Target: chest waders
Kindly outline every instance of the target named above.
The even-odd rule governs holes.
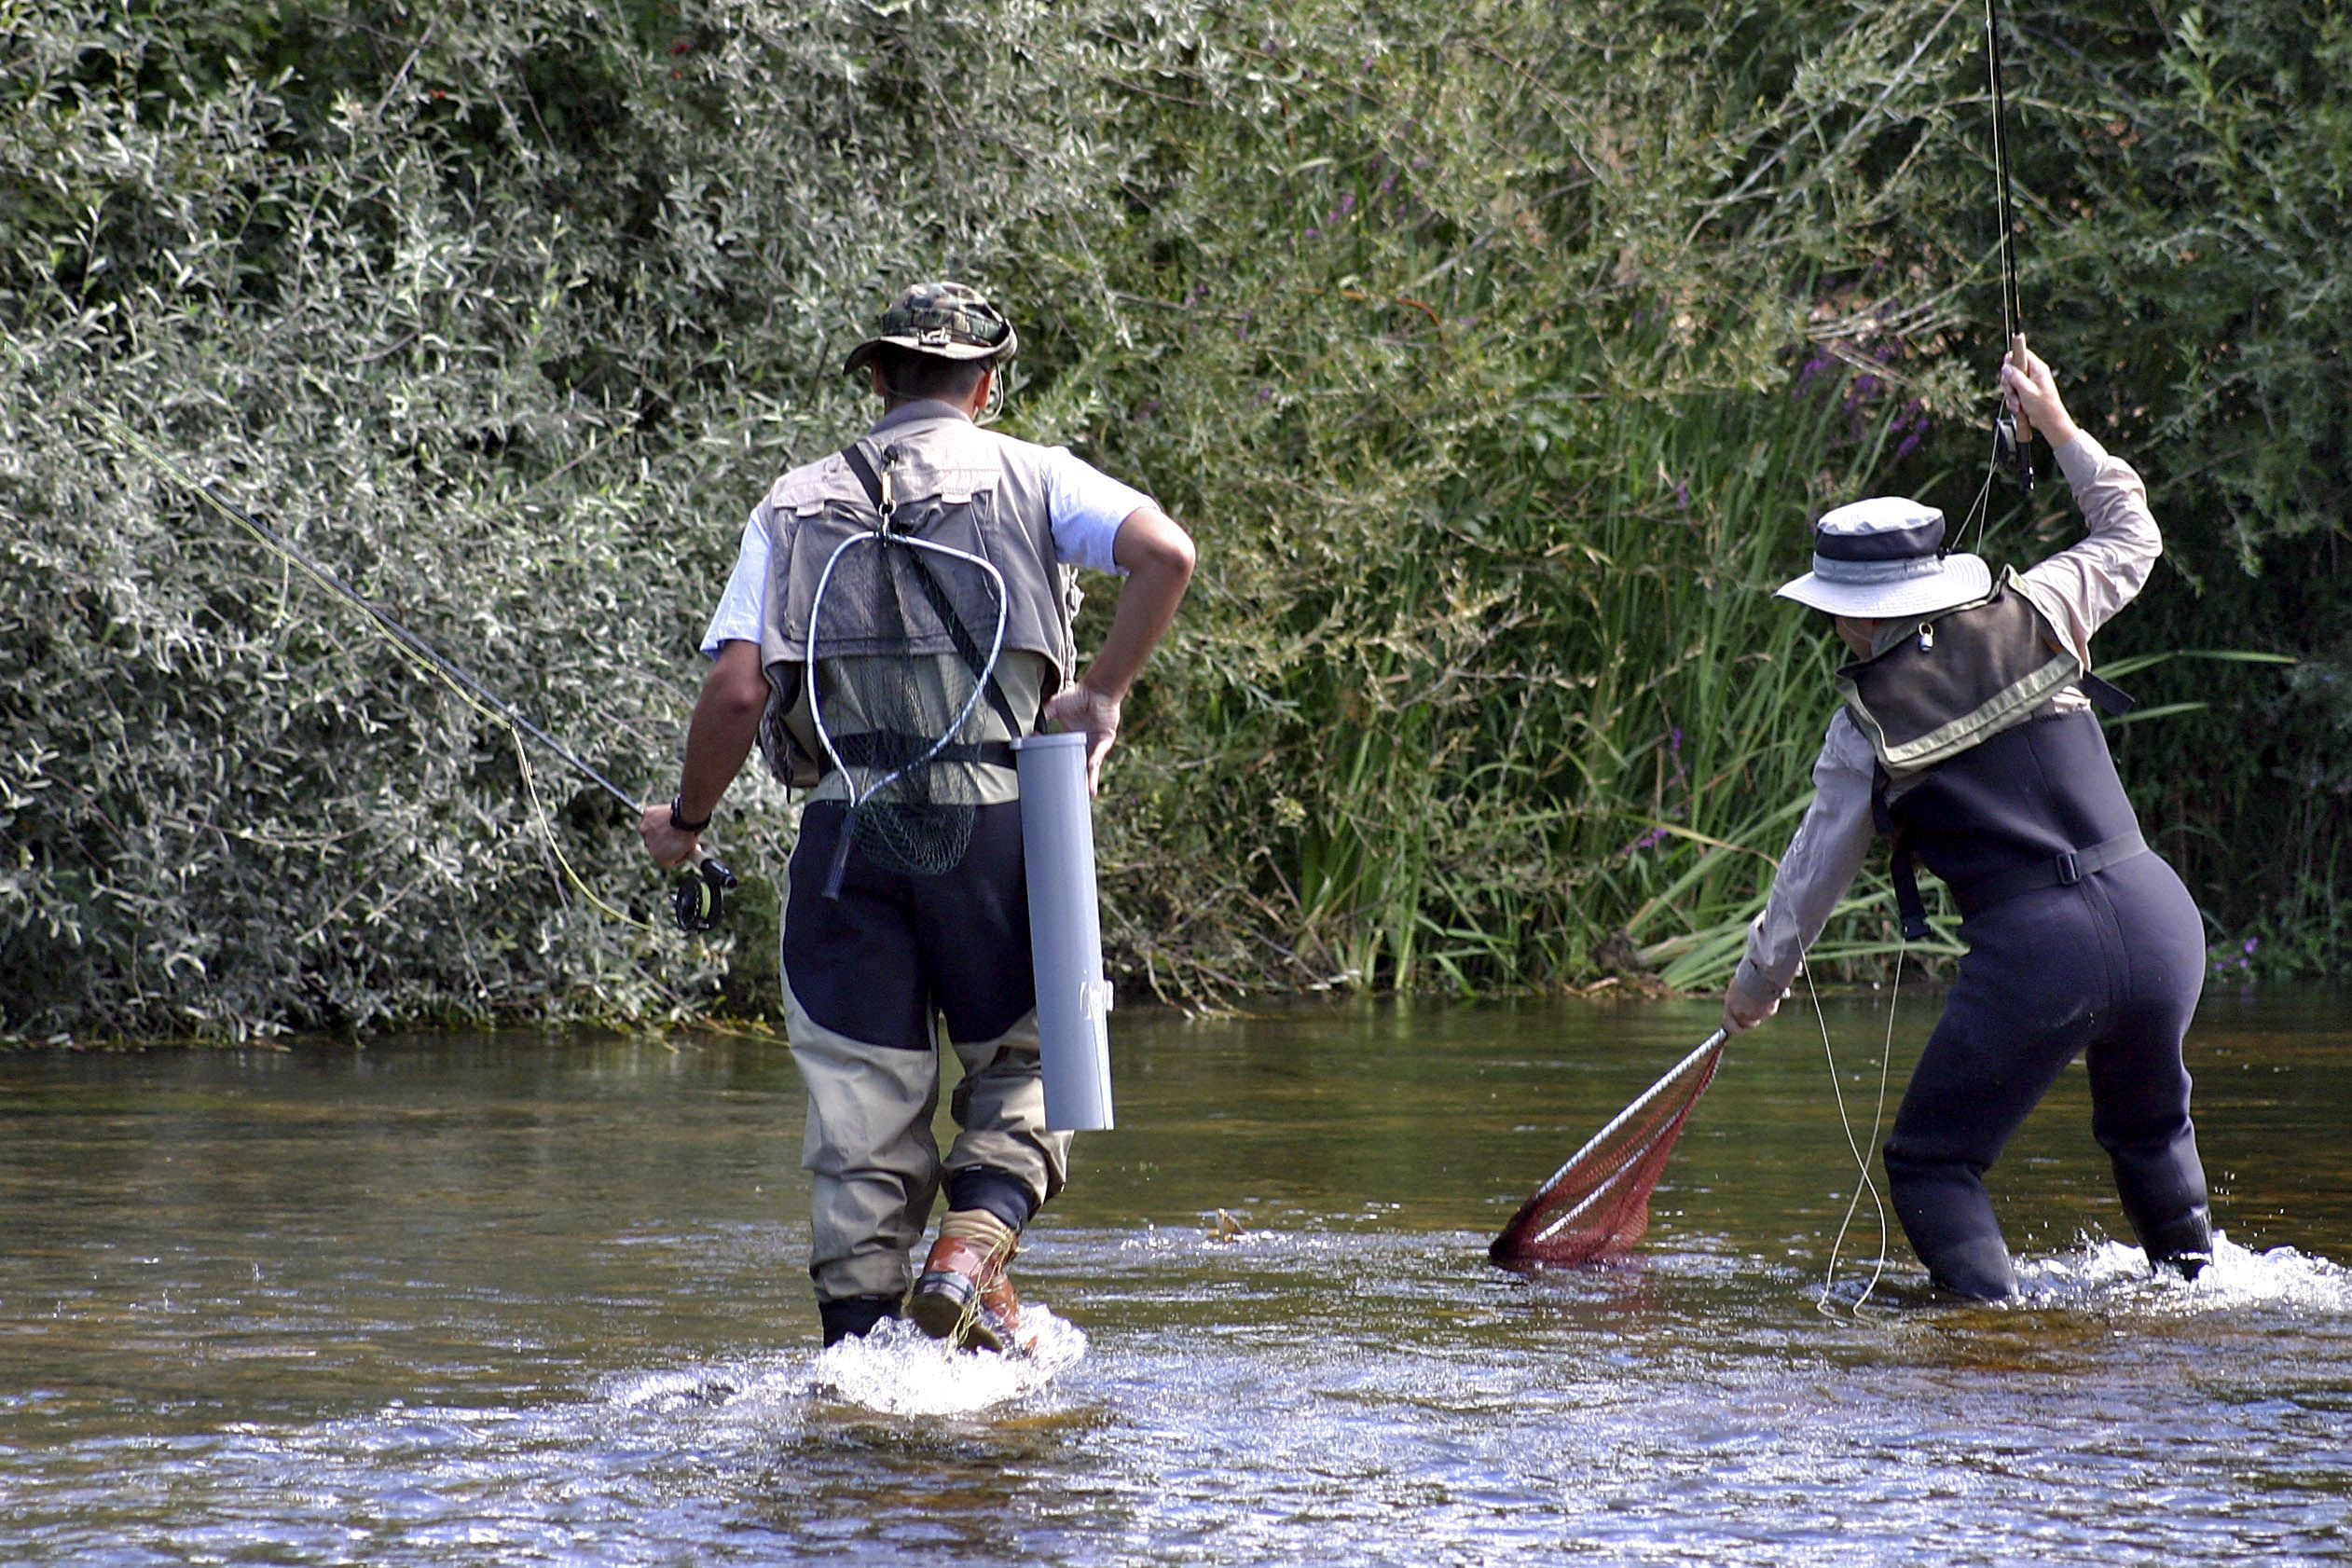
[[[1905,937],[1916,941],[1930,934],[1916,873],[1922,860],[1951,889],[1965,916],[2040,887],[2066,885],[2147,850],[2095,719],[2084,712],[2056,719],[2043,710],[2064,687],[2076,686],[2111,713],[2128,709],[2130,699],[2084,667],[2006,571],[1988,598],[1924,620],[1883,653],[1838,670],[1836,683],[1876,757],[1873,817],[1891,840],[1891,874]]]
[[[2051,711],[2051,699],[2070,684],[2110,708],[2127,699],[2092,677],[2005,573],[1988,598],[1923,621],[1886,651],[1839,672],[1839,684],[1877,760],[1873,812],[1893,841],[1893,874],[1906,938],[1927,932],[1913,862],[1923,862],[1953,890],[1969,947],[1883,1147],[1891,1198],[1905,1234],[1939,1286],[1974,1299],[2014,1295],[2016,1280],[1983,1178],[2010,1136],[2072,1061],[2088,1065],[2094,1135],[2109,1154],[2125,1217],[2149,1259],[2192,1275],[2211,1257],[2210,1225],[2180,1047],[2201,988],[2205,957],[2200,917],[2175,873],[2147,846],[2094,713]]]

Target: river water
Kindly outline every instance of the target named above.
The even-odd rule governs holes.
[[[1887,1013],[1869,997],[1831,1002],[1824,1032],[1802,1005],[1736,1044],[1675,1152],[1641,1250],[1624,1264],[1524,1277],[1488,1265],[1483,1244],[1530,1188],[1712,1026],[1700,1005],[1291,1006],[1243,1020],[1116,1014],[1120,1131],[1081,1137],[1072,1190],[1034,1226],[1018,1283],[1051,1315],[1034,1361],[947,1355],[908,1335],[819,1353],[805,1287],[800,1087],[782,1046],[729,1037],[652,1041],[446,1035],[265,1052],[0,1055],[0,1562],[98,1564],[1346,1563],[2290,1563],[2352,1557],[2352,1040],[2338,992],[2208,995],[2192,1046],[2201,1137],[2227,1243],[2202,1282],[2153,1281],[2126,1244],[2077,1069],[2039,1110],[1993,1176],[2028,1295],[2002,1308],[1939,1306],[1862,1192],[1835,1093],[1867,1145]],[[1932,1014],[1924,997],[1897,1012],[1894,1090]]]

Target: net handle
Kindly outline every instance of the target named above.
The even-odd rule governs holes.
[[[1706,1055],[1720,1049],[1728,1039],[1727,1030],[1719,1027],[1627,1107],[1566,1161],[1536,1190],[1543,1191],[1557,1184],[1568,1172],[1615,1135],[1623,1127],[1640,1114]]]

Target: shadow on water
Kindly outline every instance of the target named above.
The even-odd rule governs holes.
[[[1741,1039],[1682,1139],[1639,1253],[1605,1268],[1514,1273],[1486,1264],[1483,1245],[1534,1182],[1706,1030],[1696,1006],[1290,1007],[1242,1021],[1120,1015],[1119,1132],[1082,1138],[1071,1190],[1036,1226],[1019,1277],[1050,1317],[1036,1361],[952,1355],[906,1330],[818,1354],[805,1290],[800,1086],[782,1050],[723,1038],[664,1044],[441,1037],[298,1052],[0,1057],[0,1553],[7,1562],[702,1563],[827,1561],[1093,1563],[1394,1562],[2278,1562],[2338,1561],[2352,1516],[2352,1162],[2337,1134],[2352,1103],[2352,1052],[2329,993],[2209,997],[2193,1043],[2201,1135],[2228,1244],[2200,1282],[2152,1278],[2124,1233],[2076,1071],[2026,1127],[1994,1177],[2026,1294],[2000,1308],[1941,1306],[1863,1192],[1809,1015]],[[1866,1148],[1884,1016],[1865,998],[1833,1004],[1826,1021],[1854,1139]],[[1892,1075],[1901,1078],[1932,1013],[1905,1007]]]

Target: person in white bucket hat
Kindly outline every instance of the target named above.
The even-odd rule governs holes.
[[[2044,362],[2002,368],[2003,393],[2048,440],[2089,525],[2085,539],[2024,571],[1995,574],[1975,556],[1950,552],[1942,513],[1909,499],[1877,498],[1834,509],[1814,525],[1812,568],[1777,594],[1827,614],[1855,659],[1836,674],[1843,699],[1812,771],[1817,792],[1785,854],[1725,1000],[1724,1027],[1736,1034],[1770,1017],[1879,832],[1891,837],[1893,875],[1905,938],[1928,934],[1913,868],[1922,862],[1948,886],[1968,949],[1882,1151],[1897,1217],[1936,1287],[1969,1300],[2010,1297],[2016,1278],[1982,1176],[2061,1071],[2079,1055],[2088,1066],[2094,1135],[2110,1155],[2125,1217],[2152,1262],[2193,1278],[2211,1261],[2212,1231],[2180,1048],[2206,971],[2202,920],[2180,878],[2145,843],[2092,708],[2126,701],[2089,671],[2090,637],[2141,588],[2162,547],[2139,476],[2073,423]]]
[[[1928,615],[1987,598],[1993,583],[1989,568],[1980,557],[1964,553],[1943,554],[1946,525],[1941,510],[1907,499],[1888,497],[1860,501],[1825,513],[1815,525],[1813,570],[1777,589],[1776,595],[1838,617],[1874,619]]]

